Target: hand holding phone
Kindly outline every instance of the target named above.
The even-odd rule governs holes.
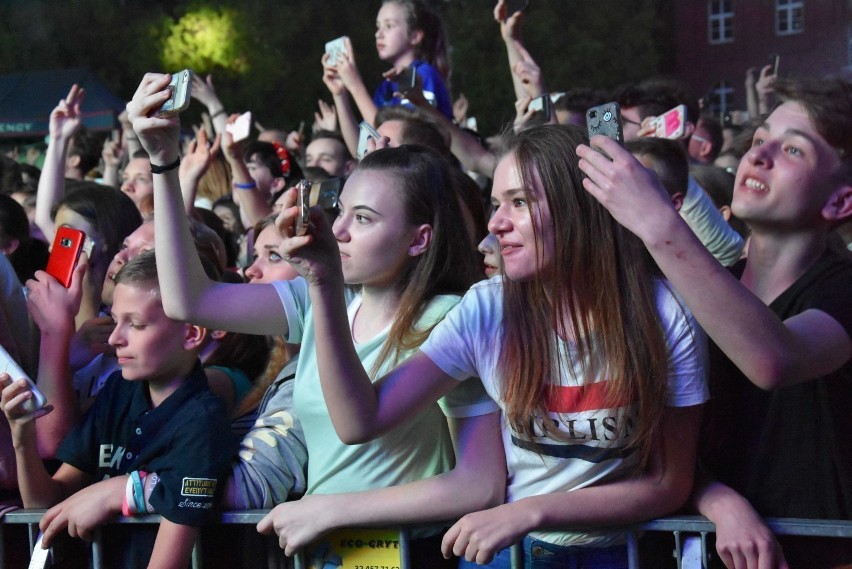
[[[238,117],[234,122],[226,124],[225,131],[231,133],[234,144],[246,139],[247,139],[250,133],[252,113],[249,110]]]
[[[651,125],[653,129],[651,136],[658,138],[663,138],[673,140],[682,138],[685,134],[686,122],[686,105],[679,105],[652,119]]]
[[[331,66],[335,66],[340,59],[346,56],[346,42],[347,36],[342,36],[330,41],[325,44],[325,52],[328,56],[327,61],[327,65]]]
[[[358,161],[364,158],[368,152],[368,140],[371,138],[377,142],[382,141],[382,136],[370,124],[365,121],[362,121],[359,126],[359,139],[356,153]]]
[[[536,118],[543,121],[548,122],[550,121],[551,113],[551,100],[550,95],[546,93],[533,99],[529,104],[527,110],[536,112]]]
[[[169,85],[170,95],[168,99],[159,107],[155,113],[160,116],[171,116],[180,113],[188,108],[190,101],[193,72],[188,69],[171,74],[171,81]]]
[[[401,71],[396,77],[396,82],[398,86],[398,90],[403,93],[412,89],[416,86],[417,76],[416,71],[412,66],[408,66]]]
[[[21,405],[27,416],[31,414],[45,406],[47,402],[45,397],[36,386],[34,382],[29,377],[21,368],[18,364],[2,346],[0,346],[0,371],[9,375],[12,382],[24,379],[27,381],[27,389],[31,392],[32,396]]]
[[[60,226],[57,230],[46,268],[46,272],[57,280],[66,288],[70,287],[73,273],[81,253],[88,248],[87,254],[91,255],[93,244],[82,231],[66,226]]]

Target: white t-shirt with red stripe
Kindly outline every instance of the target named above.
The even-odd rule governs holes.
[[[587,365],[590,377],[582,377],[580,362],[573,366],[574,344],[555,338],[560,357],[562,383],[548,400],[548,420],[564,434],[564,438],[538,436],[532,441],[516,435],[504,420],[503,437],[509,475],[508,501],[513,502],[525,497],[573,490],[619,478],[633,466],[638,458],[635,453],[624,449],[636,416],[636,404],[605,404],[605,371]],[[461,301],[433,331],[421,350],[446,373],[460,381],[473,376],[480,377],[489,395],[504,409],[499,374],[497,369],[503,313],[502,296],[503,286],[500,276],[475,284]],[[669,349],[668,406],[679,407],[701,404],[708,398],[706,378],[706,338],[692,315],[664,281],[658,281],[656,288],[656,299],[660,320]],[[606,530],[589,532],[533,532],[534,537],[556,544],[602,547],[623,542],[623,533]]]

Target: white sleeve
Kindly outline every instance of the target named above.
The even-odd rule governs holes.
[[[707,382],[707,340],[705,334],[683,302],[671,288],[667,282],[660,282],[657,291],[657,302],[660,319],[669,352],[669,367],[667,405],[673,407],[682,407],[703,404],[709,397]]]
[[[287,342],[297,344],[301,343],[305,328],[306,316],[310,307],[310,299],[307,282],[303,278],[299,277],[289,281],[273,281],[272,284],[279,296],[286,315],[288,328]]]

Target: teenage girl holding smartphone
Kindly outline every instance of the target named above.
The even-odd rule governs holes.
[[[416,353],[379,381],[372,382],[358,361],[344,316],[344,279],[329,228],[321,223],[311,235],[286,239],[280,248],[305,276],[312,301],[321,386],[335,428],[345,443],[363,442],[397,427],[472,376],[479,377],[503,413],[503,439],[509,477],[508,503],[462,517],[446,534],[442,546],[445,555],[456,554],[474,562],[509,568],[508,546],[523,541],[527,567],[628,567],[624,532],[612,528],[667,514],[682,506],[691,491],[701,406],[706,399],[703,334],[668,284],[651,273],[640,243],[624,229],[583,188],[575,148],[588,139],[577,127],[549,125],[520,132],[509,139],[495,172],[489,230],[499,239],[505,274],[476,284],[434,330]],[[278,536],[287,539],[286,526]]]

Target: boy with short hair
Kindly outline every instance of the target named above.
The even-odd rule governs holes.
[[[786,567],[784,556],[791,567],[832,568],[852,563],[852,544],[847,540],[782,540],[783,554],[755,511],[766,516],[848,520],[852,515],[852,413],[852,260],[828,246],[830,231],[852,218],[852,84],[837,80],[777,80],[776,93],[782,102],[756,130],[752,146],[739,165],[731,210],[752,229],[748,258],[730,273],[713,260],[679,218],[662,207],[663,193],[623,149],[597,136],[593,142],[615,159],[611,162],[585,145],[577,149],[586,178],[583,186],[604,203],[616,219],[638,235],[717,347],[711,361],[711,401],[705,421],[715,437],[701,449],[702,463],[719,480],[698,482],[695,492],[697,509],[717,524],[717,548],[727,567]]]
[[[46,513],[41,523],[42,529],[52,525],[51,535],[45,534],[44,545],[48,545],[55,531],[66,525],[71,536],[87,537],[93,526],[110,518],[119,485],[127,488],[122,509],[125,514],[147,513],[149,507],[164,516],[153,543],[142,527],[134,527],[130,543],[106,542],[121,547],[114,557],[107,551],[109,566],[187,567],[198,526],[210,521],[220,479],[229,466],[234,443],[222,402],[210,392],[197,358],[206,332],[205,328],[169,319],[162,309],[154,252],[144,252],[129,262],[116,276],[112,313],[116,326],[108,341],[116,350],[121,372],[112,375],[81,422],[68,434],[56,455],[63,463],[52,477],[47,473],[36,450],[35,423],[20,407],[29,396],[24,385],[3,375],[2,405],[12,429],[22,497],[26,508],[56,506]],[[47,363],[53,354],[44,354],[42,373],[62,372],[57,364]],[[72,518],[74,523],[51,524],[51,521]],[[156,472],[156,479],[146,479],[146,472]],[[70,318],[70,309],[61,317]]]

